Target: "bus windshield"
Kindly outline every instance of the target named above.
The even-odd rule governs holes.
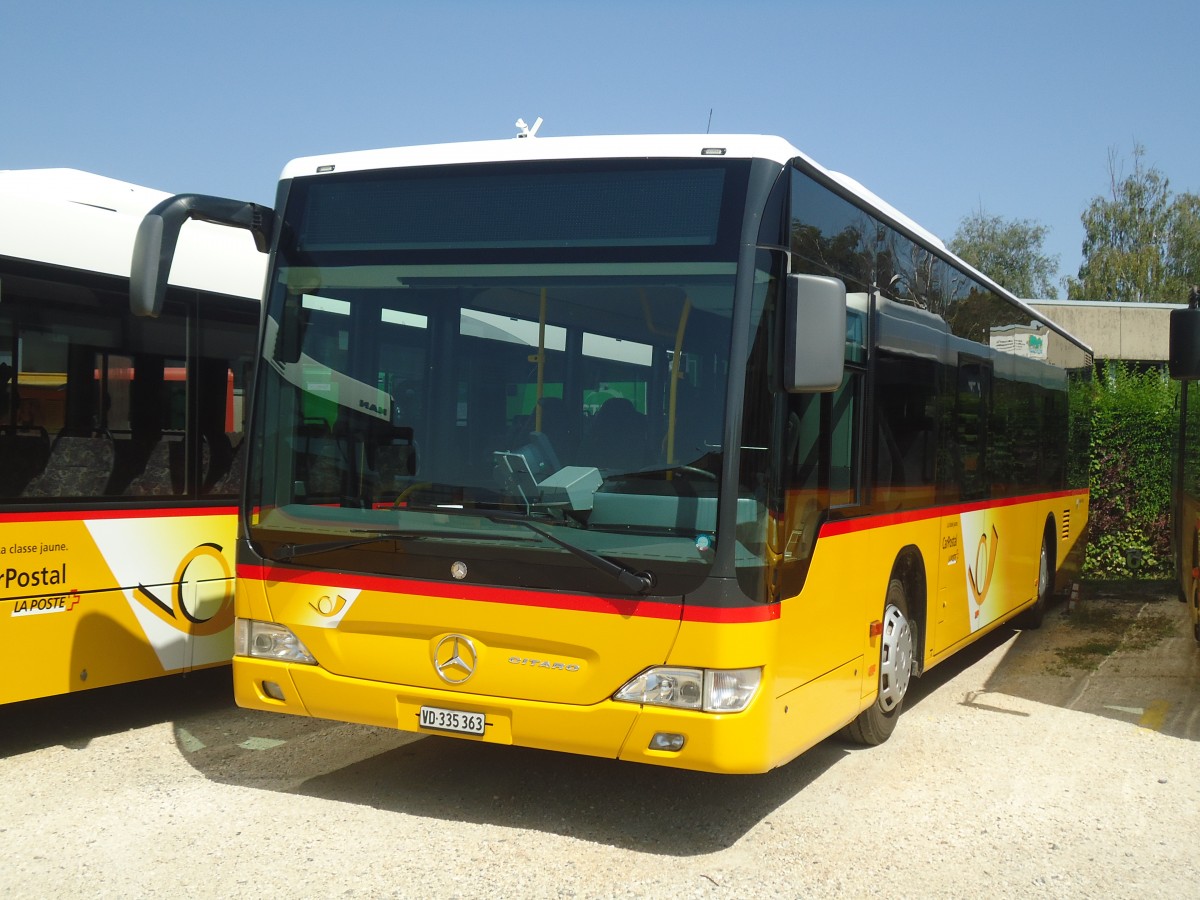
[[[466,542],[492,561],[494,583],[620,593],[603,563],[653,575],[637,583],[660,594],[699,584],[713,561],[724,448],[724,414],[740,225],[748,162],[721,160],[597,160],[541,165],[536,179],[519,163],[390,170],[295,180],[290,187],[268,300],[247,504],[250,536],[271,560],[325,547],[349,570],[449,579],[450,561]],[[762,516],[754,497],[738,497],[738,520]]]

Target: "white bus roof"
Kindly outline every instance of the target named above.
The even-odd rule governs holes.
[[[696,158],[716,154],[726,158],[758,158],[772,160],[782,165],[800,157],[872,208],[900,223],[937,248],[946,250],[942,240],[850,177],[825,168],[781,137],[767,135],[699,134],[695,135],[622,135],[527,138],[436,144],[339,153],[295,159],[286,165],[280,178],[286,179],[330,172],[362,171],[388,168],[512,161],[623,158]]]
[[[30,170],[0,170],[0,257],[33,261],[50,265],[129,278],[134,237],[144,214],[170,194],[75,169],[34,169]],[[243,230],[190,221],[182,232],[169,281],[173,285],[258,300],[262,296],[267,256],[257,251],[250,235]]]
[[[951,254],[942,240],[848,175],[824,167],[779,136],[745,134],[687,134],[681,135],[618,135],[550,137],[524,137],[474,142],[446,143],[327,154],[294,159],[285,166],[281,179],[339,173],[407,167],[536,160],[642,158],[698,158],[707,156],[772,160],[783,166],[798,157],[831,180],[869,209],[884,215],[951,259],[970,275],[1008,299],[1033,318],[1045,319],[1053,329],[1079,344],[1076,339],[967,262]]]

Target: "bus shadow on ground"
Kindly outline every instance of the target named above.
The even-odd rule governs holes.
[[[758,776],[714,775],[604,759],[430,737],[304,782],[295,792],[307,796],[360,804],[392,812],[558,835],[655,855],[688,857],[728,849],[846,755],[848,748],[834,740],[823,742],[786,766]]]
[[[404,745],[388,749],[332,771],[313,773],[280,790],[438,820],[453,820],[561,835],[625,849],[665,856],[688,857],[728,849],[853,752],[871,753],[874,749],[848,743],[835,734],[788,764],[765,774],[745,776],[698,773],[632,763],[436,737],[408,738]],[[1012,629],[1001,629],[946,662],[915,682],[908,703],[913,706],[1013,636]]]
[[[99,737],[166,723],[173,727],[181,759],[213,782],[324,799],[439,820],[494,825],[564,836],[669,857],[690,857],[729,848],[853,752],[874,753],[831,737],[782,768],[757,776],[710,775],[607,760],[241,710],[234,705],[228,667],[0,707],[0,758],[60,745],[80,750]],[[1154,730],[1197,741],[1195,710],[1200,709],[1200,653],[1192,640],[1186,606],[1176,602],[1170,585],[1140,583],[1122,587],[1085,585],[1082,605],[1149,623],[1165,616],[1175,629],[1147,646],[1123,637],[1089,669],[1072,668],[1080,642],[1097,643],[1082,635],[1061,601],[1052,605],[1042,629],[1022,632],[1006,626],[980,639],[914,682],[905,706],[910,711],[977,664],[995,665],[978,691],[964,693],[963,704],[989,708],[988,694],[1002,694],[1141,724],[1156,708],[1162,713]]]
[[[230,666],[224,666],[178,675],[171,675],[138,682],[19,702],[0,706],[0,759],[57,746],[83,750],[96,738],[172,721],[180,717],[201,717],[233,705]]]
[[[1074,609],[1062,598],[1050,607],[1041,629],[1020,632],[987,680],[983,691],[963,701],[970,705],[987,705],[987,694],[1001,694],[1117,720],[1173,737],[1200,741],[1200,652],[1193,637],[1188,607],[1178,601],[1172,581],[1084,581]]]
[[[852,753],[873,751],[833,736],[786,765],[759,776],[715,775],[633,763],[318,720],[234,710],[235,714],[176,721],[176,736],[185,759],[206,777],[218,782],[357,805],[439,821],[455,821],[564,836],[667,857],[689,857],[728,849]],[[916,707],[934,691],[1013,637],[1013,629],[1001,629],[950,659],[914,683],[906,706]]]

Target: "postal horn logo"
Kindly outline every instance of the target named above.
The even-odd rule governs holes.
[[[217,634],[233,625],[233,574],[220,546],[214,543],[204,543],[195,547],[184,556],[176,570],[173,580],[166,584],[149,586],[139,584],[135,594],[144,606],[170,625],[185,633],[199,637]]]
[[[318,614],[324,617],[329,618],[336,616],[343,611],[347,603],[347,599],[339,594],[332,597],[327,594],[322,596],[315,603],[310,601],[309,606]]]
[[[998,533],[994,525],[990,528],[992,540],[989,544],[987,533],[981,534],[976,553],[974,567],[968,567],[968,578],[974,601],[977,606],[982,606],[986,600],[987,594],[991,584],[998,552],[999,540]],[[979,573],[984,573],[982,584],[979,580]]]

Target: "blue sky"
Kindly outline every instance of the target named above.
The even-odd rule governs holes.
[[[0,9],[0,169],[70,166],[172,192],[204,192],[270,203],[281,168],[289,158],[331,151],[512,136],[517,117],[545,119],[541,134],[705,132],[737,132],[780,134],[825,166],[846,172],[946,240],[971,211],[1035,221],[1051,229],[1044,249],[1059,256],[1060,276],[1077,273],[1083,232],[1079,216],[1093,197],[1108,193],[1110,153],[1129,170],[1136,141],[1177,192],[1200,192],[1199,5],[1192,0],[994,2],[709,0],[442,2],[219,0],[159,2],[12,1]]]

